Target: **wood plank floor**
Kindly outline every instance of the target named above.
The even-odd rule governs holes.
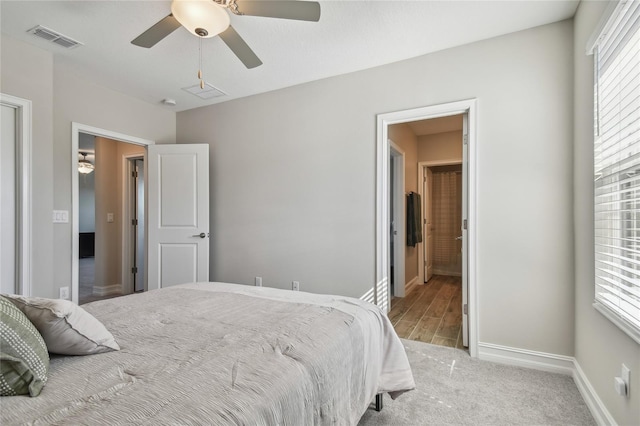
[[[439,345],[465,349],[462,345],[461,325],[462,321],[462,286],[460,277],[434,275],[427,284],[417,286],[410,294],[403,298],[392,298],[392,306],[389,317],[398,335],[403,338]]]

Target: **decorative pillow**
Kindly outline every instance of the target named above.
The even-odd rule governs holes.
[[[27,394],[33,397],[39,395],[46,382],[49,365],[49,356],[45,342],[38,331],[23,313],[13,304],[0,295],[0,396],[23,395]]]
[[[49,352],[66,355],[85,355],[101,353],[121,349],[112,335],[101,322],[83,309],[70,301],[60,299],[30,298],[13,295],[4,295],[24,313],[38,330],[46,343]]]

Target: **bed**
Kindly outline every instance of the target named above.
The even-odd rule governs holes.
[[[85,356],[51,356],[48,381],[39,396],[3,397],[1,401],[0,424],[79,424],[102,425],[130,424],[355,425],[379,394],[389,393],[393,398],[415,387],[404,348],[386,316],[375,306],[357,299],[221,283],[192,283],[83,305],[84,309],[104,324],[118,342],[121,350]]]

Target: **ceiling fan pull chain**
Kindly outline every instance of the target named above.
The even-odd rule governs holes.
[[[202,37],[199,37],[199,64],[198,75],[198,79],[200,79],[200,88],[204,90],[204,81],[202,77]]]

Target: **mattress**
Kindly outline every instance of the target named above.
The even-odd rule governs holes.
[[[0,402],[0,424],[81,424],[100,425],[135,424],[228,425],[355,425],[378,393],[390,393],[394,398],[415,386],[404,348],[386,316],[375,306],[356,299],[220,283],[193,283],[82,305],[111,331],[121,347],[120,351],[87,356],[51,356],[49,380],[39,397],[4,397]]]

